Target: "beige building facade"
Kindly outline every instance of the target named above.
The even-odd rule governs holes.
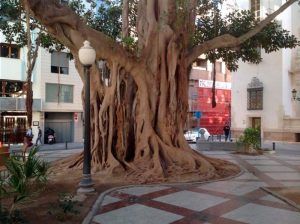
[[[33,90],[33,113],[32,128],[34,136],[33,143],[38,135],[38,125],[43,132],[43,143],[47,141],[45,134],[47,128],[51,128],[56,132],[56,142],[83,142],[83,111],[81,94],[83,85],[82,81],[74,65],[74,61],[69,59],[67,53],[63,52],[57,52],[49,53],[46,49],[39,48],[37,61],[34,69],[32,78]],[[19,48],[15,45],[6,43],[4,37],[0,35],[0,141],[7,143],[21,142],[26,130],[26,119],[25,96],[20,93],[25,89],[26,73],[26,60],[27,48]],[[22,137],[18,138],[14,138],[15,133]]]
[[[232,74],[232,105],[231,109],[232,123],[232,136],[237,138],[243,131],[246,127],[255,127],[260,128],[262,140],[279,141],[300,142],[300,47],[293,49],[283,49],[273,53],[267,54],[262,50],[261,54],[263,59],[259,65],[240,62],[238,71]],[[284,29],[289,30],[300,40],[300,6],[295,4],[276,18],[282,25]],[[275,11],[284,1],[260,1],[258,5],[260,6],[260,15],[262,18],[265,13]],[[249,8],[251,2],[249,0]]]

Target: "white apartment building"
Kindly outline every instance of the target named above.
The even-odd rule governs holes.
[[[56,142],[83,142],[83,112],[81,95],[83,84],[75,68],[74,61],[70,60],[65,52],[56,52],[50,53],[44,49],[40,49],[38,53],[38,58],[33,73],[32,81],[33,85],[33,96],[34,100],[33,107],[33,117],[32,128],[34,135],[33,143],[36,140],[39,125],[43,132],[43,137],[47,128],[54,129],[56,136]],[[19,96],[26,78],[26,48],[19,49],[16,45],[5,43],[5,38],[0,35],[0,141],[13,143],[16,139],[10,139],[14,130],[17,127],[18,142],[22,141],[26,127],[26,123],[25,96]]]
[[[262,50],[261,54],[263,59],[261,63],[257,65],[255,64],[239,62],[239,71],[232,73],[232,106],[231,104],[232,126],[231,128],[233,136],[238,137],[246,127],[260,127],[262,140],[283,141],[300,142],[300,47],[293,49],[282,49],[271,54],[267,54]],[[296,2],[293,6],[285,10],[277,19],[281,23],[283,28],[288,30],[300,40],[300,7]],[[259,1],[261,0],[249,0],[246,5],[244,0],[236,0],[237,4],[242,3],[243,7],[254,10],[257,16],[263,17],[267,13],[269,13],[279,8],[285,1],[277,0]]]

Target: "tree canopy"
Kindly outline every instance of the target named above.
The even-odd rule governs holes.
[[[221,0],[200,0],[194,1],[180,0],[176,0],[176,10],[177,16],[173,23],[174,29],[182,29],[182,25],[188,20],[191,15],[188,8],[191,7],[191,2],[195,4],[193,14],[195,26],[189,27],[187,31],[190,33],[189,49],[202,44],[217,37],[225,35],[230,35],[233,37],[239,37],[256,28],[261,19],[255,17],[254,13],[249,10],[242,10],[236,9],[225,15],[222,6],[226,3]],[[138,1],[126,1],[116,0],[112,1],[104,0],[97,1],[93,0],[69,0],[69,7],[89,26],[124,44],[129,49],[133,50],[135,54],[138,54],[138,33],[136,25],[138,10]],[[299,45],[299,41],[288,31],[282,28],[280,24],[275,20],[271,21],[256,34],[242,43],[232,47],[222,47],[198,53],[204,53],[209,60],[221,59],[225,62],[229,70],[233,71],[238,68],[239,59],[253,63],[259,63],[261,59],[259,48],[263,49],[268,53],[284,48],[292,48]],[[26,46],[27,42],[26,30],[24,25],[25,19],[24,9],[20,0],[7,0],[0,3],[0,30],[5,35],[7,43],[13,42],[21,46]],[[41,32],[41,46],[50,50],[61,50],[65,47],[58,41],[46,32]],[[128,24],[127,28],[128,35],[122,38],[122,9],[124,2],[128,4]],[[39,21],[31,17],[31,30],[47,31]]]

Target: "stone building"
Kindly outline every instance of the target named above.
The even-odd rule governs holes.
[[[237,138],[243,131],[246,127],[255,127],[260,129],[262,140],[283,141],[300,142],[300,47],[293,49],[282,49],[273,53],[267,54],[261,49],[261,55],[263,59],[260,64],[253,64],[240,62],[238,71],[232,74],[232,94],[231,115],[232,135]],[[288,30],[300,40],[300,5],[294,4],[293,6],[285,10],[281,15],[276,18],[283,28]],[[254,11],[257,16],[262,18],[266,13],[270,13],[279,8],[283,1],[266,1],[252,0],[245,4],[245,1],[237,1],[237,3],[242,2],[244,7],[247,7]]]

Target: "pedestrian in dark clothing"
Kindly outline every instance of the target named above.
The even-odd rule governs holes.
[[[41,145],[42,143],[41,139],[42,137],[42,129],[41,131],[40,127],[38,127],[38,135],[36,140],[36,144],[37,146],[39,141],[40,143]]]
[[[230,127],[226,124],[223,129],[225,136],[225,141],[227,141],[229,136],[230,131]]]

